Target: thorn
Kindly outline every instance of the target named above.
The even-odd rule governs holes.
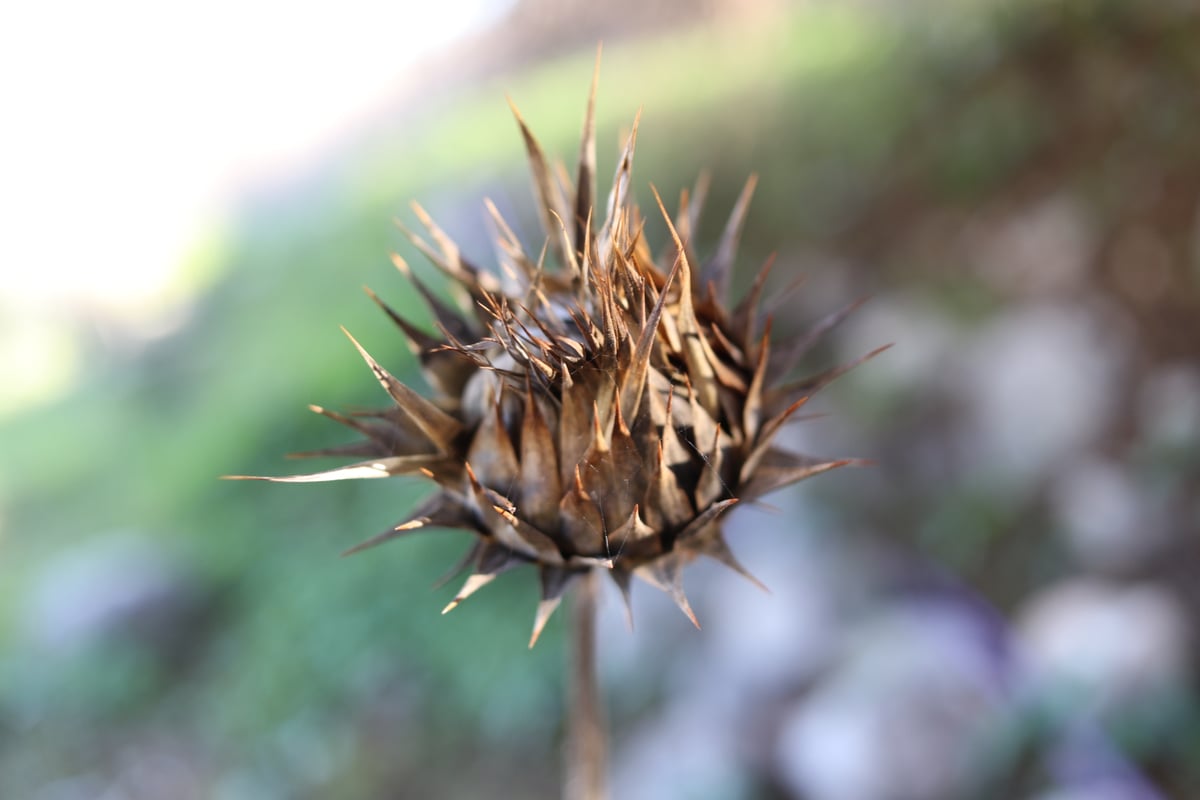
[[[384,532],[343,551],[339,556],[344,558],[374,547],[405,532],[419,529],[429,525],[431,521],[429,517],[420,517],[396,526],[392,529]]]
[[[477,573],[469,576],[463,586],[455,597],[441,612],[443,615],[454,609],[463,601],[496,578],[496,574],[483,574]]]
[[[561,603],[561,596],[550,599],[546,599],[539,601],[535,614],[535,620],[533,630],[528,645],[529,650],[534,647],[550,618]]]
[[[702,630],[701,626],[684,593],[679,588],[678,592],[672,592],[672,598],[692,623],[697,630]]]

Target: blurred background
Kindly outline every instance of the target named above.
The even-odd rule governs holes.
[[[32,4],[5,10],[0,43],[4,103],[0,329],[0,797],[46,800],[555,797],[559,789],[564,652],[561,613],[533,652],[525,648],[538,589],[531,573],[511,572],[444,619],[438,613],[456,588],[430,586],[467,546],[466,536],[438,531],[345,560],[337,553],[400,519],[427,488],[416,480],[287,487],[217,481],[222,473],[286,474],[282,454],[344,442],[344,433],[304,409],[379,405],[384,397],[336,326],[345,325],[396,373],[420,384],[405,344],[359,290],[366,283],[407,314],[427,319],[387,254],[418,260],[392,224],[415,198],[481,262],[492,257],[482,200],[491,196],[531,243],[536,229],[520,137],[503,98],[510,93],[549,152],[573,159],[597,40],[606,44],[598,108],[601,187],[613,168],[619,133],[644,106],[634,178],[643,205],[652,181],[670,198],[708,167],[714,179],[702,236],[710,244],[748,173],[760,174],[736,282],[742,289],[772,251],[777,337],[797,335],[830,311],[864,294],[872,300],[826,339],[812,369],[894,342],[894,349],[836,382],[812,404],[825,415],[791,428],[789,445],[814,455],[871,457],[878,466],[829,474],[729,517],[730,543],[771,594],[716,566],[697,565],[686,582],[702,633],[650,587],[636,587],[633,633],[610,595],[600,625],[615,797],[848,800],[1200,798],[1200,56],[1200,15],[1189,2],[762,0],[348,2],[321,8],[271,2],[154,5],[124,2]]]

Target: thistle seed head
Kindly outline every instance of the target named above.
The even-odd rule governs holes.
[[[513,110],[527,150],[545,243],[538,255],[528,254],[494,206],[486,204],[497,231],[500,273],[487,272],[470,261],[419,205],[412,207],[427,234],[404,231],[415,246],[450,280],[462,301],[454,307],[433,294],[398,255],[392,260],[430,306],[438,333],[421,330],[367,290],[406,337],[434,394],[427,399],[394,377],[351,337],[362,358],[394,403],[385,409],[347,416],[315,406],[313,410],[357,431],[363,437],[351,445],[299,455],[350,455],[362,460],[324,472],[262,479],[295,483],[420,474],[437,485],[437,491],[401,522],[348,551],[353,553],[430,526],[468,530],[475,539],[462,565],[471,571],[446,612],[511,567],[535,564],[542,584],[531,646],[572,583],[591,569],[607,572],[627,599],[633,574],[668,593],[690,619],[696,621],[682,587],[683,568],[698,556],[709,556],[750,577],[726,547],[719,519],[731,506],[853,461],[805,458],[774,446],[775,436],[819,387],[852,365],[791,382],[782,382],[817,338],[851,309],[834,313],[806,335],[781,347],[770,342],[770,320],[760,326],[758,308],[770,262],[764,266],[745,298],[731,309],[723,302],[755,181],[752,176],[734,206],[713,255],[700,262],[691,246],[708,184],[703,177],[672,217],[653,193],[670,235],[664,254],[657,260],[643,235],[643,219],[630,193],[637,119],[623,147],[607,202],[598,209],[593,196],[595,165],[593,80],[574,184],[561,166],[553,168],[514,105]]]

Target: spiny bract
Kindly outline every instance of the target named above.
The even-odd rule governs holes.
[[[608,572],[627,600],[631,574],[667,592],[695,623],[682,587],[682,568],[699,555],[712,557],[749,576],[728,551],[718,519],[730,506],[850,462],[807,459],[772,446],[775,435],[816,389],[848,367],[780,385],[818,336],[845,316],[849,307],[823,320],[809,334],[773,351],[768,330],[760,332],[757,310],[770,262],[763,268],[746,297],[730,311],[722,303],[755,179],[750,178],[731,214],[714,254],[701,265],[690,246],[708,183],[703,177],[672,220],[655,194],[671,238],[658,263],[642,234],[643,220],[629,193],[637,120],[623,149],[600,225],[593,205],[595,80],[586,113],[575,188],[561,165],[553,169],[514,106],[526,147],[546,242],[536,260],[528,255],[493,205],[486,205],[496,226],[502,276],[475,267],[419,206],[413,205],[433,244],[406,230],[411,241],[463,295],[457,309],[438,299],[397,255],[393,261],[429,304],[442,336],[431,336],[369,293],[405,334],[436,397],[428,400],[395,378],[351,339],[395,405],[383,410],[346,416],[315,406],[313,410],[360,432],[366,439],[350,445],[301,454],[356,456],[365,460],[328,471],[262,480],[305,482],[420,474],[437,483],[438,491],[396,526],[354,548],[351,553],[428,526],[467,529],[477,537],[461,566],[472,571],[446,612],[511,567],[531,563],[538,567],[542,586],[531,646],[573,581],[594,568]]]

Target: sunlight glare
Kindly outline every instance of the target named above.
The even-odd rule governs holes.
[[[509,4],[500,0],[447,0],[441,3],[352,0],[337,4],[298,4],[272,0],[155,3],[144,0],[116,0],[102,4],[67,1],[12,4],[0,16],[0,103],[6,122],[0,138],[0,207],[6,218],[0,238],[0,313],[23,322],[0,326],[0,353],[32,345],[27,331],[84,320],[99,321],[139,338],[163,334],[196,287],[187,285],[182,268],[189,252],[218,234],[223,215],[241,186],[302,169],[343,134],[387,105],[414,59],[499,15]]]

